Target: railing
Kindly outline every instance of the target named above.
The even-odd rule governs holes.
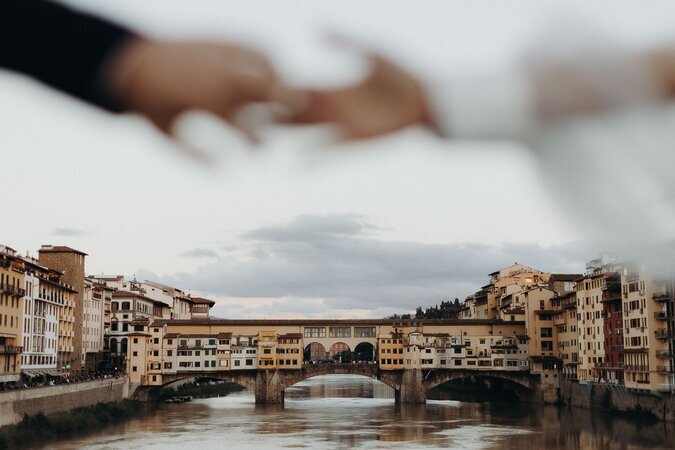
[[[640,275],[638,271],[637,273],[631,273],[627,274],[626,278],[626,282],[629,283],[636,281],[637,281],[640,279]]]
[[[182,345],[182,344],[177,347],[180,350],[200,350],[204,348],[204,345],[194,345],[188,344]]]
[[[603,363],[596,363],[595,366],[596,368],[605,369],[611,369],[620,370],[625,368],[626,367],[624,363],[623,363],[601,362]]]
[[[23,347],[19,346],[9,345],[0,345],[0,354],[18,354],[22,353]]]
[[[656,330],[655,331],[655,337],[658,339],[669,339],[675,337],[675,332],[672,331],[667,329],[658,329]]]
[[[657,320],[669,320],[673,318],[673,316],[671,313],[662,311],[663,312],[655,312],[654,315],[654,319]]]
[[[649,366],[647,365],[625,365],[625,370],[629,371],[642,372],[649,372]]]
[[[656,357],[659,358],[668,359],[673,357],[673,352],[670,350],[657,350],[656,353]]]
[[[661,373],[668,373],[672,372],[671,368],[668,366],[657,366],[656,368],[656,372]]]
[[[652,300],[658,302],[663,302],[668,301],[670,300],[670,296],[666,293],[656,293],[652,295]]]
[[[25,295],[25,289],[6,283],[2,283],[1,285],[0,283],[0,291],[7,294],[21,297]]]

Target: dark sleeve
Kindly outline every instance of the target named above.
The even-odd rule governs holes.
[[[51,86],[88,102],[113,111],[119,111],[124,109],[105,93],[100,84],[101,72],[107,57],[120,45],[133,35],[129,31],[119,26],[50,2],[35,0],[3,0],[0,4],[0,67],[20,72],[35,78]]]

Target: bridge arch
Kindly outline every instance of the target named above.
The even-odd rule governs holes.
[[[351,362],[352,358],[350,346],[343,342],[336,342],[331,345],[329,349],[328,356],[330,360],[342,362]]]
[[[355,346],[353,353],[353,360],[357,362],[371,362],[375,361],[376,357],[376,351],[375,347],[372,343],[368,342],[361,342]]]
[[[283,372],[283,388],[284,390],[296,384],[316,377],[328,375],[356,375],[374,379],[396,390],[400,389],[400,385],[395,378],[385,377],[381,377],[377,364],[371,363],[347,363],[325,362],[327,363],[306,365],[302,370]]]
[[[539,377],[530,375],[529,372],[489,371],[463,370],[443,370],[439,371],[435,370],[429,372],[423,382],[424,391],[427,392],[443,384],[453,380],[470,379],[503,380],[520,388],[532,393],[538,388]]]
[[[303,354],[303,362],[317,362],[326,361],[328,358],[328,353],[325,348],[324,345],[318,342],[310,342],[305,346]]]

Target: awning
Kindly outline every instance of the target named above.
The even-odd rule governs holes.
[[[19,380],[20,376],[19,374],[10,374],[6,375],[0,375],[0,383],[13,382],[15,382]]]

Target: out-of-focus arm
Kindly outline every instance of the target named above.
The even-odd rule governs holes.
[[[133,36],[129,31],[119,26],[91,16],[77,12],[50,2],[35,0],[6,0],[0,7],[0,67],[26,74],[62,91],[88,102],[113,111],[120,111],[125,108],[107,91],[102,82],[108,57]]]

